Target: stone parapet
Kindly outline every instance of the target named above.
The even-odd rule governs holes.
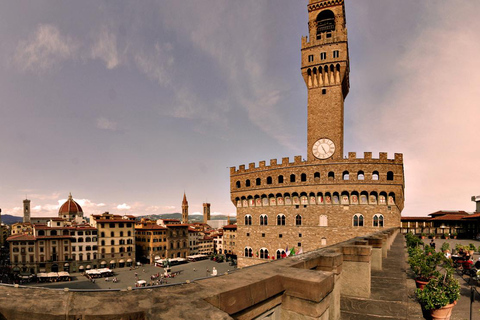
[[[121,291],[100,291],[80,292],[73,289],[67,291],[50,289],[3,285],[0,291],[0,317],[11,320],[76,319],[102,320],[119,319],[129,320],[172,319],[250,319],[267,314],[278,312],[282,319],[307,319],[338,320],[340,316],[340,299],[341,295],[362,297],[368,293],[370,274],[370,259],[373,247],[364,244],[370,241],[376,246],[383,235],[389,240],[398,233],[386,230],[369,235],[368,239],[358,237],[339,244],[288,258],[274,261],[238,270],[231,274],[199,280],[186,284]]]

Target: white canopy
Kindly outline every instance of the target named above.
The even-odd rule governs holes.
[[[49,277],[58,277],[58,273],[54,272],[50,272],[46,275]]]
[[[139,280],[138,279],[137,284],[146,284],[146,281],[144,280]]]
[[[58,275],[60,277],[67,277],[71,275],[67,272],[59,272]]]

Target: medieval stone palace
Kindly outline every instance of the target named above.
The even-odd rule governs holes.
[[[237,209],[238,229],[236,243],[239,267],[261,263],[268,259],[280,259],[290,253],[305,252],[377,231],[383,228],[399,227],[401,214],[404,204],[404,181],[403,154],[395,154],[391,160],[381,151],[378,158],[373,158],[371,152],[366,152],[360,157],[353,151],[344,156],[344,101],[349,91],[349,55],[344,0],[310,0],[308,6],[308,21],[309,35],[302,38],[301,56],[302,60],[302,74],[308,91],[307,161],[302,160],[302,156],[295,156],[292,163],[287,157],[281,160],[260,161],[258,166],[253,163],[230,168],[231,199]]]

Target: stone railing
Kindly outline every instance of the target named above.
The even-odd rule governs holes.
[[[86,292],[15,286],[3,286],[0,290],[0,319],[16,320],[97,319],[107,320],[112,319],[132,320],[157,319],[246,319],[270,317],[276,319],[309,319],[336,320],[340,318],[340,296],[369,297],[371,285],[371,270],[382,270],[382,262],[399,230],[395,228],[386,230],[300,255],[241,269],[233,273],[178,285],[138,290],[134,290]]]

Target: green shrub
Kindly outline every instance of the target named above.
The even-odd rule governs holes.
[[[450,244],[448,242],[444,242],[441,247],[441,251],[444,252],[447,250],[450,250]]]
[[[454,302],[458,300],[460,295],[460,285],[458,281],[454,278],[451,270],[447,270],[445,274],[431,279],[427,285],[423,289],[417,289],[416,294],[418,300],[426,310],[431,310],[438,309]]]

